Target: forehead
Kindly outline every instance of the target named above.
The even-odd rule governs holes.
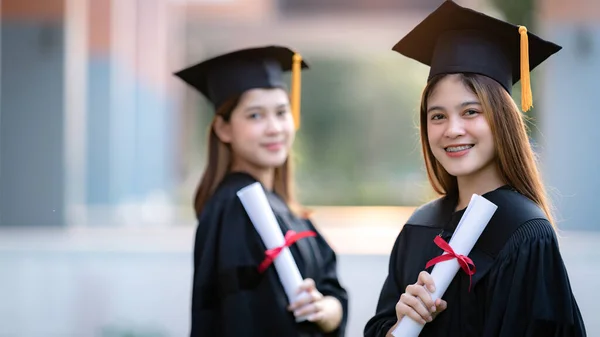
[[[240,105],[268,106],[276,106],[289,103],[289,99],[287,93],[283,89],[277,88],[257,88],[255,89],[251,89],[245,92],[241,97],[240,101]]]
[[[477,96],[463,81],[461,75],[457,74],[451,74],[453,75],[448,75],[438,81],[432,89],[427,98],[427,105],[435,104],[437,105],[450,104],[460,104],[466,101],[474,101],[478,102],[479,100]]]

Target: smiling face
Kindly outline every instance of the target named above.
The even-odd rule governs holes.
[[[426,101],[426,123],[428,143],[435,158],[450,175],[457,177],[468,177],[480,174],[488,170],[494,170],[495,149],[492,132],[488,122],[484,115],[481,102],[475,93],[470,90],[463,82],[460,75],[454,74],[446,76],[438,82]]]
[[[215,130],[222,142],[230,144],[232,152],[232,166],[251,172],[258,170],[271,169],[283,165],[288,157],[295,135],[293,118],[290,111],[289,100],[285,91],[281,89],[252,89],[245,92],[241,97],[229,120],[225,121],[221,118],[215,125]]]

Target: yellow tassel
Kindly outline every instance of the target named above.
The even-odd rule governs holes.
[[[520,61],[521,83],[521,105],[524,112],[529,110],[533,107],[533,103],[531,86],[530,73],[529,60],[528,39],[527,30],[525,26],[519,26],[520,42]]]
[[[296,130],[300,128],[300,108],[301,86],[301,69],[302,57],[296,52],[293,57],[291,85],[291,99],[290,97],[291,104],[291,108],[293,116]]]

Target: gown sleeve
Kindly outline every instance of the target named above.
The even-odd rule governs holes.
[[[547,220],[531,220],[521,226],[512,236],[498,256],[495,265],[490,271],[487,297],[489,301],[484,328],[484,336],[571,337],[587,336],[581,314],[573,294],[565,266],[563,262],[553,228]]]
[[[318,253],[321,254],[323,266],[320,268],[322,272],[317,280],[315,280],[316,288],[325,296],[331,296],[337,299],[341,304],[343,312],[343,317],[337,330],[325,335],[329,337],[345,336],[345,332],[348,318],[348,294],[344,287],[340,284],[337,271],[337,258],[336,254],[318,231],[310,220],[307,220],[310,229],[317,233],[316,240],[318,248]]]
[[[219,237],[218,226],[223,215],[223,208],[218,205],[220,207],[213,207],[207,208],[199,218],[194,245],[194,255],[193,272],[191,314],[191,337],[213,335],[217,334],[218,307],[216,262],[217,248],[217,244]]]
[[[244,212],[243,207],[235,195],[227,195],[208,205],[199,219],[194,248],[194,264],[192,294],[191,337],[202,336],[233,336],[239,333],[238,328],[247,331],[261,330],[257,326],[262,322],[252,319],[250,312],[260,317],[262,310],[252,310],[253,305],[270,309],[276,306],[267,302],[269,297],[265,295],[265,288],[257,287],[262,278],[256,270],[256,252],[261,253],[259,241],[254,238],[257,234],[250,230],[252,226]],[[263,301],[256,301],[255,298],[263,298]],[[229,324],[234,321],[238,324]]]
[[[397,321],[395,307],[401,296],[401,292],[404,288],[398,276],[398,271],[402,270],[402,261],[397,257],[403,256],[402,251],[406,244],[404,238],[406,235],[404,228],[395,241],[390,257],[388,270],[388,274],[384,282],[377,304],[375,316],[370,319],[365,326],[364,333],[364,337],[384,337],[387,333]]]

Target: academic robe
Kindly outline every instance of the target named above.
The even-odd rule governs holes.
[[[423,328],[421,336],[533,337],[572,337],[587,336],[579,308],[572,292],[568,276],[560,254],[554,230],[542,210],[532,201],[508,186],[504,186],[482,196],[496,204],[498,208],[469,255],[476,267],[476,272],[473,276],[471,290],[469,276],[460,269],[442,297],[447,303],[447,308]],[[415,283],[429,260],[442,254],[442,250],[433,241],[438,234],[448,242],[465,210],[455,212],[456,197],[446,196],[418,208],[409,219],[396,240],[390,258],[388,275],[381,290],[375,314],[366,324],[363,334],[368,337],[384,336],[397,321],[395,306],[408,285]],[[431,273],[432,267],[426,270]]]
[[[271,337],[307,337],[344,336],[348,312],[348,302],[346,290],[340,285],[337,274],[336,255],[310,221],[296,217],[290,210],[282,198],[269,191],[265,192],[284,235],[288,230],[317,232],[317,236],[300,239],[289,248],[303,278],[313,278],[317,288],[324,296],[330,295],[338,299],[343,306],[343,318],[338,330],[328,334],[322,333],[314,322],[296,323],[293,313],[287,310],[288,300],[273,263],[264,273],[258,273],[258,266],[264,260],[266,248],[236,194],[242,188],[257,181],[249,175],[237,172],[228,174],[207,203],[200,217],[195,240],[192,300],[191,337],[239,337]]]

